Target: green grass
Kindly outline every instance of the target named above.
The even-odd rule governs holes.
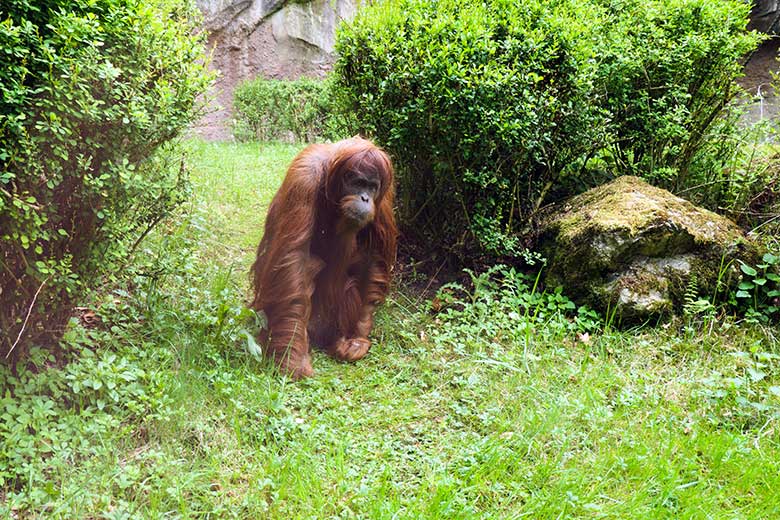
[[[596,324],[589,314],[578,324],[564,297],[531,295],[526,280],[512,273],[517,284],[495,284],[488,276],[476,277],[479,289],[466,293],[451,289],[463,303],[433,314],[426,303],[398,288],[379,314],[370,356],[352,366],[315,353],[316,378],[292,384],[246,352],[246,333],[254,330],[246,309],[248,274],[268,204],[298,146],[188,142],[195,196],[182,215],[154,232],[129,276],[128,286],[95,299],[102,326],[88,331],[75,325],[65,339],[74,361],[65,368],[48,368],[45,352],[33,352],[36,369],[15,376],[0,371],[7,392],[0,401],[0,477],[0,517],[37,518],[697,518],[780,518],[780,351],[775,330],[704,317],[681,320],[669,326],[621,332]]]

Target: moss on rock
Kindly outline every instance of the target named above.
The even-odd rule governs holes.
[[[723,216],[701,208],[662,189],[654,187],[637,177],[623,176],[608,184],[595,188],[572,199],[547,214],[542,223],[538,248],[548,259],[548,284],[562,284],[572,297],[602,310],[616,306],[624,317],[644,318],[669,312],[680,307],[688,281],[694,276],[700,292],[709,294],[713,291],[722,267],[737,258],[753,263],[759,256],[759,247],[747,238],[737,225]]]

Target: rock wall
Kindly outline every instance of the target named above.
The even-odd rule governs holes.
[[[209,33],[208,41],[212,57],[211,66],[220,73],[212,93],[209,112],[196,128],[197,133],[209,139],[225,139],[230,137],[229,123],[233,89],[241,81],[259,76],[277,79],[295,79],[301,77],[323,77],[331,67],[334,59],[335,32],[339,22],[353,18],[360,0],[196,0],[204,16],[204,27]]]
[[[751,10],[750,19],[748,26],[748,30],[755,30],[769,34],[778,34],[780,19],[780,2],[777,0],[753,0],[753,5]]]

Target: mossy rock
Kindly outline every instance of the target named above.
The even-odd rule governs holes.
[[[699,207],[662,189],[654,187],[637,177],[622,176],[612,182],[581,194],[549,212],[542,220],[537,247],[548,259],[547,285],[563,285],[567,293],[576,300],[604,311],[610,308],[626,319],[645,319],[680,310],[687,289],[695,286],[699,294],[706,297],[714,293],[717,282],[733,278],[736,271],[735,259],[754,265],[760,254],[759,246],[749,239],[735,223],[724,217]]]

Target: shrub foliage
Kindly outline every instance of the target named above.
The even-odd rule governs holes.
[[[190,4],[169,0],[90,0],[41,2],[10,0],[0,10],[0,103],[0,326],[0,356],[5,359],[15,344],[15,355],[29,343],[58,337],[70,314],[72,303],[100,279],[100,274],[119,268],[134,243],[181,199],[185,183],[183,165],[172,158],[171,147],[164,146],[193,120],[195,101],[210,81],[202,59],[201,37],[195,33],[199,12]]]
[[[667,189],[678,190],[690,185],[689,177],[703,174],[694,162],[707,160],[697,155],[706,151],[706,142],[716,140],[716,134],[733,133],[732,122],[723,109],[738,91],[734,79],[741,74],[744,56],[756,47],[757,37],[744,32],[749,7],[748,2],[683,0],[647,2],[623,0],[614,2],[603,1],[605,15],[612,29],[595,44],[600,61],[597,83],[605,93],[602,103],[608,110],[611,120],[611,158],[620,173],[639,174]],[[708,155],[717,154],[718,150],[708,150]]]
[[[726,103],[734,96],[740,58],[757,44],[758,36],[744,32],[749,6],[738,0],[551,0],[493,0],[475,3],[464,0],[384,0],[361,11],[353,23],[342,25],[337,41],[338,58],[333,79],[346,109],[357,117],[361,131],[372,134],[395,155],[399,176],[400,210],[408,235],[462,255],[478,246],[496,255],[516,252],[517,237],[539,206],[596,185],[608,177],[629,172],[677,189],[696,184],[710,170],[720,167],[723,162],[702,160],[700,152],[720,153],[704,146]]]
[[[337,139],[344,136],[342,119],[337,113],[331,91],[325,81],[313,79],[285,80],[272,80],[259,78],[241,83],[234,92],[234,134],[237,139],[242,140],[258,139],[263,141],[280,140],[286,141],[309,142],[325,139]]]

